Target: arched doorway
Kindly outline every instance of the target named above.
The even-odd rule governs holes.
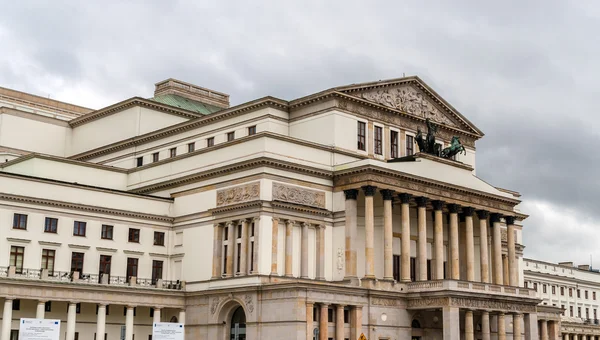
[[[242,307],[240,305],[235,311],[232,316],[231,321],[230,340],[246,340],[246,318],[245,313]]]

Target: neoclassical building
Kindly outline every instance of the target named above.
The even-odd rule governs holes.
[[[362,333],[369,339],[557,339],[560,335],[560,309],[537,304],[542,300],[532,288],[524,288],[522,222],[527,216],[519,211],[519,193],[491,185],[475,176],[476,143],[484,133],[416,76],[397,79],[334,88],[289,101],[269,96],[231,107],[229,95],[172,79],[158,82],[153,98],[134,97],[96,111],[0,87],[0,228],[0,297],[4,298],[0,340],[15,339],[21,317],[62,319],[64,340],[118,339],[122,329],[127,340],[150,338],[152,322],[184,322],[188,339],[358,339]],[[457,136],[466,151],[451,158],[421,152],[416,142],[432,128],[437,151],[449,146]]]

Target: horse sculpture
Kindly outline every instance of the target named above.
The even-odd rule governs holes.
[[[453,136],[451,141],[451,145],[441,151],[441,157],[447,158],[451,158],[457,154],[462,153],[467,154],[465,149],[463,145],[460,142],[460,141],[459,137],[455,136]]]
[[[417,130],[417,133],[415,137],[415,141],[418,145],[420,153],[421,152],[427,152],[425,141],[423,137],[422,131],[419,127]]]

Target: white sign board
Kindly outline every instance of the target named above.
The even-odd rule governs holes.
[[[20,318],[19,339],[22,340],[59,340],[60,328],[60,320],[42,319],[24,318]]]
[[[184,325],[180,323],[168,323],[153,323],[153,331],[152,340],[184,340]]]

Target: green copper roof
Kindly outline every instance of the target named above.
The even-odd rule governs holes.
[[[160,95],[149,99],[164,104],[195,112],[206,115],[222,110],[222,108],[192,100],[187,98],[172,94],[167,94],[163,95]]]

